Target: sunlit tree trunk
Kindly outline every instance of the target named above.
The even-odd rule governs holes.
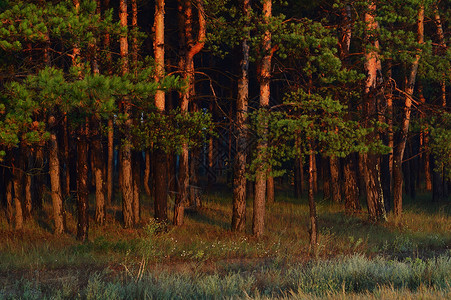
[[[256,176],[254,197],[253,210],[253,218],[252,227],[253,235],[260,238],[264,233],[265,206],[266,198],[266,170],[266,158],[265,158],[267,146],[267,121],[263,121],[263,134],[260,138],[257,148],[257,159],[260,163],[256,171]],[[270,96],[270,87],[271,65],[272,54],[271,49],[271,31],[265,30],[262,42],[262,50],[264,55],[260,63],[259,73],[260,95],[259,101],[260,109],[264,115],[268,111]],[[263,13],[264,23],[268,24],[272,15],[272,0],[265,0],[263,3]]]
[[[402,213],[402,188],[403,184],[402,163],[407,140],[407,137],[409,129],[412,103],[412,99],[419,62],[421,55],[417,54],[413,62],[409,73],[405,91],[405,102],[404,107],[403,120],[401,124],[399,144],[395,147],[394,156],[393,176],[394,192],[394,212],[396,217],[399,218]],[[424,41],[424,6],[421,6],[418,13],[417,27],[418,39],[418,43],[422,44]]]
[[[20,149],[16,149],[12,152],[15,152],[12,166],[13,183],[14,193],[14,202],[15,214],[14,221],[15,229],[22,229],[24,224],[23,199],[24,199],[23,190],[23,159]]]
[[[340,182],[340,166],[338,158],[334,156],[333,156],[331,157],[330,158],[330,167],[331,189],[331,193],[332,199],[334,203],[338,203],[342,201]]]
[[[250,37],[250,32],[246,30],[246,37],[242,40],[241,45],[240,76],[238,80],[238,91],[236,113],[236,138],[237,152],[234,163],[233,201],[232,220],[232,231],[244,231],[246,220],[246,186],[247,180],[245,176],[246,168],[248,140],[247,123],[249,88],[249,80],[248,76],[249,66],[249,49],[248,40]],[[243,0],[242,5],[243,15],[249,18],[249,12],[250,0]],[[209,144],[209,160],[212,166],[213,152],[213,141],[211,137],[211,147]]]
[[[95,219],[96,223],[103,225],[106,217],[106,207],[104,190],[104,186],[103,161],[104,159],[102,143],[102,136],[100,132],[100,121],[95,115],[91,121],[91,126],[92,148],[91,153],[93,160],[93,165],[92,174],[94,178],[95,184],[95,201],[96,205],[95,214]]]
[[[122,200],[123,204],[122,207],[123,211],[124,225],[126,228],[133,227],[134,223],[133,216],[133,182],[132,173],[131,150],[131,135],[130,131],[132,126],[130,99],[124,99],[123,113],[127,115],[124,126],[124,138],[125,140],[121,148],[121,158],[122,186],[121,184],[122,192]],[[121,71],[122,75],[129,73],[128,48],[127,34],[123,33],[120,37]],[[120,0],[120,12],[119,10],[120,25],[123,29],[127,28],[127,19],[128,15],[127,10],[127,0]]]
[[[365,21],[367,25],[367,37],[371,42],[373,49],[365,51],[365,69],[367,76],[365,90],[365,96],[366,102],[364,105],[364,115],[366,119],[367,126],[371,126],[370,120],[377,118],[377,103],[381,94],[381,63],[378,56],[379,43],[377,39],[374,39],[375,32],[378,28],[378,24],[375,18],[376,12],[376,6],[373,1],[368,7],[368,11],[365,15]],[[363,164],[363,169],[368,210],[370,220],[374,221],[378,221],[386,218],[383,195],[381,183],[381,167],[378,155],[370,153],[362,154]],[[377,138],[375,132],[369,137]]]
[[[55,226],[55,233],[60,234],[64,232],[65,221],[65,217],[63,205],[63,200],[61,191],[60,178],[60,167],[59,154],[57,139],[56,135],[52,130],[50,133],[50,138],[48,142],[48,149],[49,169],[51,189],[51,194],[53,210],[53,215]],[[49,124],[55,124],[55,118],[50,116],[49,120]]]

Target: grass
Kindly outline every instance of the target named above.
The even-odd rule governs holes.
[[[68,209],[68,233],[60,236],[51,234],[50,206],[46,205],[43,211],[21,231],[11,230],[4,219],[0,218],[0,298],[40,299],[45,298],[63,299],[184,298],[287,298],[302,299],[315,297],[326,298],[418,298],[449,298],[451,279],[451,203],[432,204],[424,200],[406,203],[402,222],[395,223],[390,214],[386,223],[374,224],[367,222],[367,214],[345,215],[342,206],[318,200],[318,209],[320,232],[317,257],[311,257],[308,251],[308,205],[305,199],[298,201],[281,192],[275,203],[267,208],[266,232],[263,238],[255,239],[250,235],[252,211],[251,203],[248,204],[246,233],[233,233],[228,229],[231,218],[231,196],[223,193],[204,194],[204,205],[198,213],[187,215],[185,224],[181,227],[163,226],[152,221],[149,199],[145,199],[142,211],[143,222],[136,230],[123,229],[114,214],[109,215],[106,225],[102,227],[91,222],[89,242],[82,244],[75,240],[75,224],[73,208]]]

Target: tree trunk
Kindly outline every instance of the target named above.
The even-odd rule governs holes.
[[[95,220],[97,224],[103,225],[106,217],[106,207],[104,189],[104,183],[103,164],[104,158],[101,138],[102,138],[99,127],[100,123],[99,119],[97,117],[93,117],[91,122],[92,126],[92,148],[91,153],[93,162],[93,166],[92,173],[94,178],[95,184],[95,199],[96,205],[95,216]]]
[[[395,217],[397,218],[401,217],[402,211],[402,187],[403,183],[402,168],[402,163],[407,140],[410,122],[412,99],[419,62],[421,55],[417,54],[411,68],[408,78],[405,93],[405,99],[403,119],[400,131],[400,138],[398,146],[395,147],[394,158],[394,170],[393,174],[394,188],[394,209]],[[418,31],[418,43],[423,44],[424,40],[424,6],[421,6],[418,13],[417,29]]]
[[[155,199],[154,203],[155,219],[166,223],[167,219],[167,154],[158,148],[154,153],[155,157],[154,177],[155,181]],[[165,4],[164,0],[157,0],[155,3],[155,15],[154,28],[155,34],[154,45],[155,65],[156,63],[155,80],[158,82],[164,77],[164,59],[165,55],[164,42],[164,28]],[[160,113],[164,114],[165,108],[165,94],[163,90],[158,90],[155,96],[155,104]]]
[[[113,195],[113,188],[114,166],[114,128],[113,119],[110,118],[108,121],[107,150],[107,193],[106,206],[109,207],[112,205]]]
[[[270,173],[268,171],[267,180],[267,201],[266,201],[268,205],[270,205],[274,203],[275,199],[275,194],[274,177],[268,174]]]
[[[263,129],[263,133],[258,143],[257,150],[257,159],[260,163],[256,171],[256,177],[253,210],[253,234],[257,237],[263,236],[264,230],[265,206],[266,198],[266,165],[267,163],[265,153],[268,145],[267,142],[267,135],[268,125],[266,120],[261,125]],[[266,115],[269,107],[270,91],[271,61],[272,57],[271,46],[271,33],[268,29],[264,34],[262,42],[262,49],[264,55],[260,63],[259,81],[260,87],[260,96],[259,103],[261,112]],[[272,0],[265,0],[263,3],[263,15],[264,23],[267,24],[272,16]]]
[[[339,203],[342,201],[340,183],[340,167],[338,158],[334,156],[330,158],[330,169],[331,187],[331,191],[332,199],[334,203]]]
[[[180,23],[182,51],[185,54],[181,56],[180,66],[187,84],[187,89],[182,93],[181,108],[182,113],[188,112],[189,103],[195,95],[195,89],[194,56],[200,52],[204,47],[206,35],[206,25],[202,1],[198,0],[194,0],[198,13],[198,33],[196,41],[193,37],[192,6],[191,1],[187,0],[179,0]],[[184,207],[188,197],[189,189],[189,176],[188,145],[184,142],[182,149],[180,158],[178,195],[176,202],[174,213],[174,225],[183,225]]]
[[[317,253],[318,237],[318,223],[316,211],[316,206],[314,196],[314,171],[315,173],[314,164],[315,156],[311,150],[309,157],[309,185],[308,190],[309,212],[310,226],[309,230],[310,238],[310,251],[315,257]]]
[[[131,135],[130,131],[132,126],[131,109],[129,99],[124,99],[123,107],[123,111],[127,116],[124,126],[124,137],[125,141],[122,146],[121,164],[122,182],[122,193],[124,226],[127,228],[133,227],[133,189],[131,154]],[[128,47],[127,34],[123,33],[120,37],[121,70],[123,76],[129,72]],[[120,10],[119,14],[120,20],[120,26],[125,29],[127,26],[127,17],[128,17],[126,0],[120,0]]]
[[[55,225],[55,234],[62,234],[65,230],[65,215],[63,205],[63,200],[61,191],[60,178],[60,165],[58,153],[58,146],[56,134],[53,132],[51,132],[49,142],[49,169],[51,188],[51,194],[53,210],[53,214]],[[49,122],[50,124],[54,123],[54,118],[50,116]]]
[[[378,28],[378,24],[375,18],[376,10],[376,5],[372,2],[369,6],[369,11],[365,15],[365,20],[367,24],[367,36],[375,50],[368,51],[365,55],[365,70],[367,74],[365,93],[366,102],[364,106],[364,115],[366,119],[366,127],[372,127],[370,120],[378,120],[377,115],[378,111],[378,101],[380,101],[382,88],[381,87],[382,79],[379,75],[381,74],[381,63],[378,56],[379,42],[374,36],[374,31]],[[362,154],[363,169],[368,210],[370,220],[376,222],[382,219],[386,219],[382,188],[380,178],[381,168],[378,155],[370,153]],[[377,137],[374,132],[369,138],[376,139]]]
[[[238,80],[238,90],[236,112],[236,137],[237,153],[235,158],[234,169],[233,196],[232,225],[232,231],[238,231],[242,232],[245,230],[246,216],[246,190],[247,180],[245,176],[248,146],[248,126],[247,122],[248,112],[249,84],[249,49],[248,40],[250,37],[250,31],[247,29],[245,38],[241,42],[240,76]],[[243,15],[249,17],[250,0],[242,0],[242,7]],[[213,142],[211,137],[211,143],[209,154],[209,160],[213,167]]]
[[[8,175],[11,175],[6,178],[5,188],[6,190],[6,215],[8,223],[9,223],[11,227],[13,223],[14,214],[13,201],[13,182],[11,174]]]
[[[89,218],[88,211],[89,207],[88,196],[89,192],[88,187],[88,165],[89,161],[88,157],[87,132],[87,124],[82,128],[80,130],[77,139],[77,206],[78,210],[77,231],[77,240],[84,242],[88,241]]]
[[[14,217],[15,223],[15,229],[19,230],[23,228],[24,223],[23,204],[24,195],[23,194],[23,159],[20,149],[16,149],[14,155],[12,172],[13,178],[14,197],[15,219]]]
[[[144,180],[143,178],[144,183],[144,187],[145,191],[148,196],[151,196],[150,181],[151,159],[149,150],[146,150],[145,153],[145,161]]]
[[[331,183],[330,160],[328,159],[323,159],[322,162],[322,172],[323,192],[323,199],[328,201],[331,197]]]
[[[343,173],[344,177],[342,182],[343,188],[343,193],[345,200],[345,206],[346,212],[351,213],[357,212],[361,209],[359,199],[359,194],[357,172],[357,165],[355,157],[355,154],[349,154],[344,160],[343,169]]]
[[[139,151],[134,150],[132,154],[133,171],[133,221],[135,225],[139,223],[140,221],[140,193],[141,173],[141,169],[140,164],[141,158],[139,157],[143,154]]]

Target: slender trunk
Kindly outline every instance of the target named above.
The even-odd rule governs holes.
[[[77,231],[77,239],[85,243],[88,239],[89,220],[88,211],[89,208],[88,197],[89,192],[88,187],[88,163],[89,161],[88,156],[87,131],[88,133],[87,125],[84,125],[79,131],[77,139],[77,206],[78,210]]]
[[[308,190],[309,212],[310,226],[309,230],[310,238],[310,251],[315,257],[317,253],[318,237],[318,223],[316,211],[316,206],[314,196],[314,175],[315,169],[313,168],[314,164],[315,156],[311,149],[309,156],[309,180],[308,178],[309,184]]]
[[[151,196],[150,181],[151,161],[150,152],[151,151],[147,150],[145,152],[145,166],[143,182],[144,182],[144,187],[145,191],[148,196]]]
[[[132,33],[131,50],[131,66],[134,73],[138,72],[137,71],[138,55],[138,41],[137,37],[138,23],[138,13],[137,0],[131,0],[132,11],[131,26]]]
[[[55,133],[51,132],[50,138],[48,143],[49,145],[49,150],[48,154],[49,160],[49,169],[51,188],[51,194],[53,210],[53,214],[55,225],[55,234],[62,234],[65,230],[65,215],[63,205],[63,200],[61,191],[60,178],[60,165],[58,153],[59,152],[58,147],[57,138]],[[54,123],[54,118],[50,116],[49,121],[50,124]]]
[[[257,237],[263,236],[264,230],[265,208],[266,196],[266,160],[267,138],[268,125],[266,119],[261,125],[263,129],[263,133],[259,141],[257,148],[257,160],[261,162],[256,171],[256,177],[253,210],[253,222],[252,226],[253,234]],[[271,63],[272,56],[271,47],[271,33],[268,29],[264,34],[262,44],[262,49],[265,53],[260,63],[259,81],[260,87],[260,96],[259,103],[261,111],[264,115],[263,118],[265,118],[269,107],[270,89]],[[263,3],[263,13],[264,23],[267,24],[272,16],[272,0],[265,0]]]
[[[32,178],[31,174],[25,174],[24,177],[24,194],[25,192],[24,199],[25,200],[24,207],[24,215],[26,219],[30,217],[31,216],[33,199],[32,198]]]
[[[330,160],[328,159],[323,159],[322,162],[322,172],[323,192],[323,198],[324,200],[328,199],[327,200],[331,198],[331,183]]]
[[[133,176],[133,216],[134,224],[138,224],[140,221],[140,189],[141,177],[140,156],[143,154],[139,151],[133,151],[132,155],[133,171],[134,169]]]
[[[400,138],[398,146],[395,148],[394,157],[394,171],[393,175],[394,187],[394,211],[396,218],[401,217],[402,211],[402,187],[403,183],[402,168],[402,163],[407,140],[410,122],[412,99],[419,62],[421,55],[417,54],[413,63],[409,74],[405,92],[405,99],[403,119],[400,130]],[[423,45],[424,37],[424,6],[421,6],[418,13],[417,29],[418,31],[418,43]]]
[[[106,207],[104,190],[104,186],[103,161],[104,159],[102,143],[101,139],[102,139],[99,126],[100,125],[100,121],[97,117],[93,117],[91,121],[92,127],[92,148],[91,152],[93,163],[92,173],[94,178],[95,184],[95,201],[96,205],[95,216],[95,220],[97,224],[103,225],[106,217]]]
[[[65,167],[61,169],[63,170],[62,178],[63,176],[64,197],[68,198],[70,195],[70,180],[71,176],[69,170],[69,134],[67,126],[68,124],[67,116],[66,115],[63,121],[62,131],[62,140],[63,144],[62,159],[61,165]]]
[[[114,128],[113,119],[110,118],[108,121],[108,125],[107,146],[107,193],[106,206],[109,207],[112,205],[113,195],[113,188],[114,166]]]
[[[155,199],[154,203],[155,219],[159,221],[166,222],[167,218],[167,154],[158,148],[154,153],[155,163],[154,171],[155,189]],[[158,83],[163,78],[164,74],[164,59],[165,55],[164,42],[165,38],[164,34],[165,26],[164,22],[165,10],[165,4],[164,0],[157,0],[155,3],[155,13],[154,30],[155,34],[154,45],[154,51],[156,67],[155,79]],[[155,104],[160,113],[164,114],[165,108],[165,94],[163,90],[158,90],[155,96]]]
[[[123,208],[124,225],[126,228],[133,227],[133,189],[131,154],[131,133],[130,133],[132,125],[130,99],[124,99],[123,107],[123,111],[127,116],[124,126],[124,142],[121,149],[122,153],[121,158],[122,158],[121,169],[122,176],[121,181]],[[120,44],[121,66],[122,75],[129,73],[128,48],[127,33],[123,33],[120,37]],[[127,10],[127,0],[120,0],[120,10],[119,14],[120,20],[120,25],[123,29],[127,28],[127,19],[128,15]]]
[[[250,31],[248,30],[245,37],[241,43],[240,76],[238,80],[238,89],[236,113],[236,137],[237,153],[235,158],[234,167],[233,198],[232,223],[232,231],[239,231],[243,232],[245,230],[246,216],[246,190],[247,180],[245,176],[248,146],[248,126],[247,122],[248,112],[249,84],[248,72],[249,70],[249,49],[248,40],[250,37]],[[249,17],[250,0],[243,0],[242,5],[243,15]],[[213,141],[210,137],[209,162],[213,166]]]

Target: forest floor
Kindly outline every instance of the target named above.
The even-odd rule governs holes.
[[[395,298],[451,298],[451,201],[444,203],[431,203],[427,194],[419,195],[415,201],[405,200],[403,219],[396,223],[390,214],[387,221],[375,224],[368,222],[366,211],[353,215],[345,215],[343,206],[317,198],[320,231],[317,255],[309,254],[308,207],[307,199],[293,199],[291,190],[277,189],[276,202],[267,207],[265,237],[258,239],[251,237],[252,202],[247,205],[247,225],[245,234],[230,232],[231,208],[231,194],[220,188],[203,194],[202,207],[196,212],[187,213],[184,226],[161,225],[152,221],[151,199],[143,195],[142,220],[137,229],[124,229],[120,222],[120,203],[114,204],[103,227],[91,221],[88,243],[76,242],[75,205],[72,198],[66,201],[68,232],[59,236],[53,235],[49,202],[21,231],[11,229],[2,214],[0,218],[0,299],[39,299],[46,298],[61,299],[86,298],[90,299],[197,298],[348,298],[357,299],[376,298],[380,299]]]

